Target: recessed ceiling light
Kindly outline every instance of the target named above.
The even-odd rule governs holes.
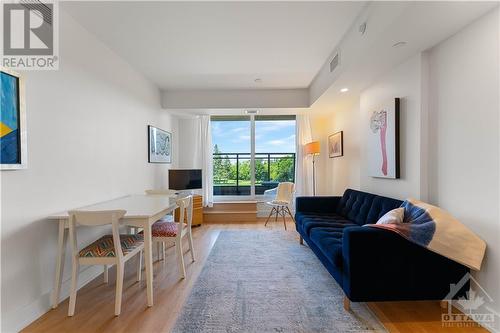
[[[339,90],[341,91],[339,92],[344,93],[349,91],[349,89],[347,88],[343,88]]]
[[[401,47],[406,45],[408,43],[405,41],[400,41],[395,43],[391,46],[395,48]]]
[[[253,81],[256,83],[261,83],[262,81],[262,79],[261,78],[257,78]]]

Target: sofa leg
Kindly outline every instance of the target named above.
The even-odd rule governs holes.
[[[344,296],[343,301],[343,306],[346,311],[350,311],[350,301],[348,297],[346,296]]]
[[[301,235],[299,241],[301,246],[302,245],[304,244],[303,239],[303,238]]]

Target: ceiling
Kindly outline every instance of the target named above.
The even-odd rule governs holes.
[[[334,81],[326,85],[323,93],[311,106],[311,112],[328,114],[340,110],[350,110],[359,100],[360,93],[385,73],[420,52],[428,50],[456,33],[498,6],[498,2],[490,1],[418,1],[405,3],[390,20],[386,18],[382,19],[380,13],[372,12],[368,19],[369,25],[367,35],[361,37],[357,29],[351,29],[344,38],[342,43],[347,44],[352,41],[348,46],[340,44],[340,48],[346,53],[352,47],[352,59],[345,58],[341,74],[336,77]],[[381,2],[376,4],[380,12],[386,13],[397,3]],[[377,20],[385,22],[385,26],[376,33],[371,33]],[[407,42],[404,46],[394,47],[395,43],[401,41]],[[347,93],[341,93],[340,89],[346,87],[350,88]]]
[[[364,2],[164,2],[115,2],[68,2],[63,4],[62,8],[162,90],[260,89],[277,88],[282,89],[307,88],[333,49],[340,41],[364,6]],[[260,83],[254,80],[258,78],[262,79]]]

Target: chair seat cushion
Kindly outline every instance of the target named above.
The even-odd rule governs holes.
[[[161,220],[152,225],[152,236],[155,237],[176,237],[178,232],[178,223],[170,222],[165,222]]]
[[[84,248],[79,253],[79,257],[116,257],[113,241],[112,235],[105,235]],[[143,236],[140,234],[135,234],[131,235],[120,235],[120,239],[123,255],[126,255],[131,252],[135,249],[143,244]]]

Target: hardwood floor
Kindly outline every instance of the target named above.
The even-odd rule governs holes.
[[[156,261],[154,265],[154,307],[148,308],[146,304],[146,286],[144,280],[140,283],[135,282],[136,272],[136,263],[132,261],[126,266],[122,311],[119,317],[114,317],[115,269],[111,268],[108,285],[104,284],[102,274],[78,292],[74,318],[67,317],[68,299],[61,303],[57,309],[51,310],[23,330],[23,332],[170,332],[193,285],[201,271],[206,260],[221,230],[234,229],[264,229],[264,219],[258,218],[258,223],[206,224],[192,230],[197,261],[191,262],[189,255],[185,255],[186,269],[186,279],[179,280],[174,247],[168,248],[166,261]],[[368,304],[372,310],[390,332],[488,332],[481,328],[447,328],[441,326],[441,309],[438,302],[387,302]],[[265,228],[283,230],[283,221],[272,222]],[[287,221],[288,232],[296,233],[293,222]],[[187,251],[187,241],[183,247]]]

